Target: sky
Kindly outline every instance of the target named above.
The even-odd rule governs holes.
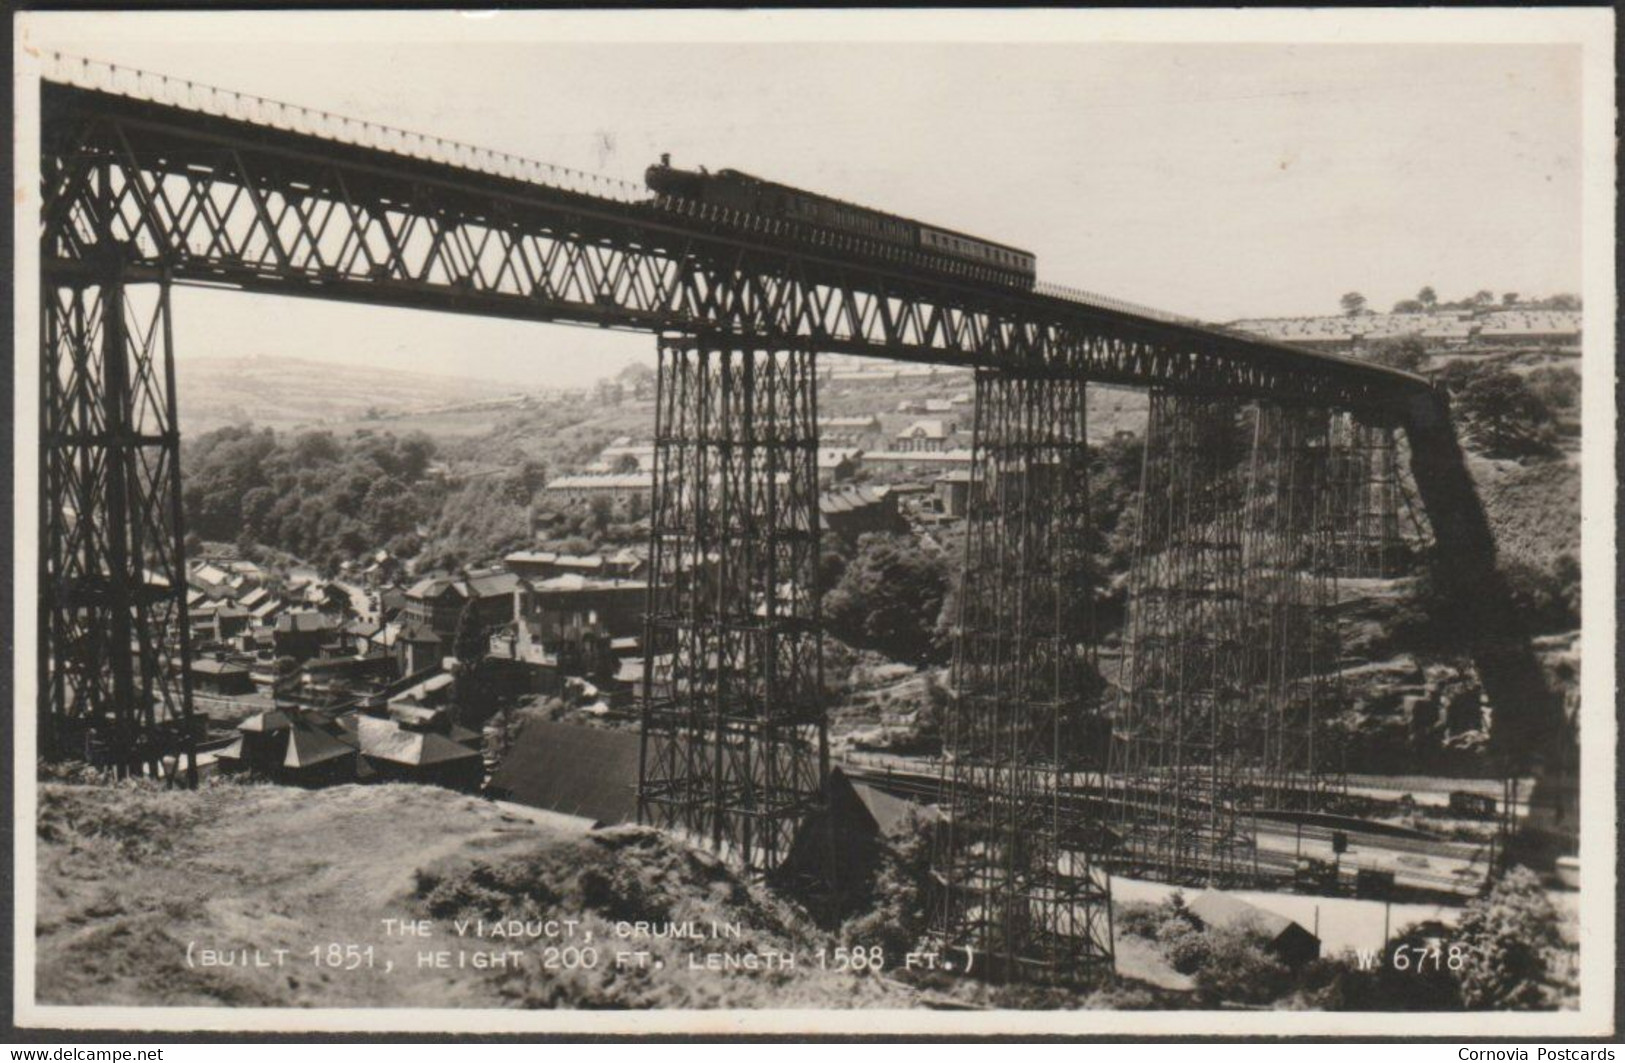
[[[1582,289],[1580,49],[1562,44],[1109,43],[1071,40],[969,43],[847,41],[586,43],[547,39],[550,24],[507,11],[476,18],[457,13],[334,17],[293,13],[46,15],[25,26],[19,44],[105,60],[640,182],[643,169],[666,151],[678,166],[731,167],[1024,248],[1037,254],[1040,278],[1208,320],[1337,312],[1340,295],[1358,289],[1380,310],[1430,284],[1446,300],[1486,289],[1541,295]],[[522,386],[579,386],[654,354],[650,337],[192,289],[175,296],[177,359],[277,354],[487,377]]]

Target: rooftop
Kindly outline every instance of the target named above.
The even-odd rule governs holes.
[[[945,439],[954,434],[955,426],[952,422],[948,422],[941,419],[922,419],[913,422],[897,434],[897,438],[914,438]]]
[[[1199,895],[1188,903],[1188,910],[1206,925],[1230,929],[1254,927],[1273,939],[1297,924],[1286,917],[1255,906],[1223,892],[1210,890]]]
[[[890,493],[886,487],[866,486],[841,487],[822,493],[819,498],[819,508],[822,513],[843,513],[883,503]]]
[[[277,618],[275,628],[279,633],[310,632],[325,632],[334,630],[335,624],[331,617],[318,612],[298,612],[296,613],[285,613]]]
[[[636,473],[617,474],[613,473],[568,475],[557,477],[547,483],[544,490],[599,489],[613,490],[636,489],[652,489],[653,481],[653,470]]]
[[[635,732],[615,731],[535,720],[527,723],[492,778],[492,788],[518,803],[587,819],[602,826],[635,821],[637,814],[636,790],[639,766],[639,737]]]

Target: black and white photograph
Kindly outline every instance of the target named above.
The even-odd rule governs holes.
[[[13,1020],[24,1030],[969,1036],[1612,1037],[1616,1019],[1614,11],[1610,9],[31,12],[14,16]]]

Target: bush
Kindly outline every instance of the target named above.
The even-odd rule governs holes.
[[[1198,995],[1207,1003],[1269,1004],[1286,995],[1293,986],[1294,976],[1291,970],[1267,951],[1267,942],[1262,934],[1245,931],[1211,928],[1206,932],[1205,954],[1201,963],[1194,973]]]
[[[823,601],[824,613],[832,632],[852,645],[879,651],[894,659],[914,663],[932,663],[940,654],[933,634],[949,584],[946,560],[936,552],[926,550],[908,536],[869,532],[859,539],[856,555]]]
[[[873,857],[875,865],[869,893],[869,905],[865,913],[847,921],[842,930],[842,939],[882,945],[888,955],[900,956],[909,952],[928,930],[929,914],[930,868],[936,827],[917,813],[911,813],[892,835],[884,840]]]
[[[1544,366],[1532,370],[1525,379],[1530,390],[1551,410],[1577,414],[1581,396],[1581,378],[1576,370],[1568,366]]]
[[[1492,369],[1478,373],[1462,388],[1458,406],[1467,423],[1470,437],[1475,446],[1488,457],[1522,458],[1551,452],[1554,435],[1551,411],[1520,375],[1503,369]]]
[[[1115,921],[1117,931],[1151,940],[1176,971],[1185,974],[1195,974],[1208,962],[1210,949],[1209,935],[1187,908],[1182,892],[1176,891],[1162,901],[1154,904],[1132,903],[1123,905]]]
[[[1580,590],[1579,566],[1571,554],[1563,554],[1549,566],[1512,558],[1503,559],[1500,567],[1506,579],[1513,603],[1528,630],[1537,634],[1571,630],[1579,626]]]
[[[1426,348],[1419,336],[1409,335],[1381,340],[1374,344],[1368,359],[1373,363],[1410,372],[1419,372],[1428,364],[1429,356]]]
[[[1566,1000],[1574,990],[1564,969],[1568,951],[1559,930],[1559,915],[1531,871],[1515,866],[1489,892],[1471,901],[1457,927],[1457,939],[1466,946],[1470,955],[1460,974],[1461,998],[1466,1008],[1490,1010],[1552,1008]]]
[[[1114,933],[1119,936],[1126,935],[1154,941],[1157,927],[1160,922],[1160,906],[1150,902],[1134,901],[1115,904],[1113,912]]]

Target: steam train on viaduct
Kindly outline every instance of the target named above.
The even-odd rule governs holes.
[[[851,238],[880,257],[918,269],[1032,290],[1036,279],[1036,257],[1030,252],[758,178],[733,169],[688,171],[670,166],[670,155],[663,155],[660,162],[646,169],[645,184],[658,196],[785,223],[791,238],[813,241],[832,233]]]

